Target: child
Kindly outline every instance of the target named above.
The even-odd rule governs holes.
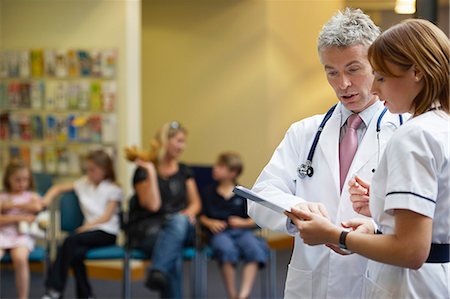
[[[86,159],[86,170],[87,174],[74,182],[64,183],[54,186],[44,195],[44,204],[49,205],[55,197],[62,193],[74,190],[78,197],[80,207],[84,217],[84,224],[77,229],[76,233],[67,237],[58,251],[56,259],[51,268],[46,283],[46,293],[42,298],[61,298],[64,290],[69,268],[72,267],[76,282],[76,294],[78,298],[88,298],[93,297],[92,289],[87,279],[85,266],[83,262],[87,251],[93,248],[112,245],[116,243],[116,236],[119,230],[119,218],[117,214],[119,205],[123,196],[121,188],[115,182],[115,176],[112,159],[103,150],[97,150],[89,153]]]
[[[38,194],[30,191],[34,186],[30,169],[21,161],[12,161],[6,166],[3,182],[5,192],[0,193],[0,259],[4,254],[5,250],[9,250],[14,265],[15,273],[16,286],[18,294],[18,298],[28,298],[29,286],[29,271],[28,256],[34,246],[34,240],[30,235],[20,233],[18,229],[19,223],[23,221],[30,223],[35,219],[35,214],[41,210],[42,206],[41,199]]]
[[[255,236],[252,230],[255,228],[255,223],[248,217],[246,199],[236,195],[232,191],[243,168],[243,164],[239,155],[231,152],[227,152],[219,155],[218,159],[213,168],[213,177],[217,184],[206,188],[202,193],[202,205],[203,209],[200,217],[200,221],[209,231],[212,234],[210,242],[213,251],[221,266],[223,275],[227,290],[228,295],[230,299],[241,298],[248,298],[251,292],[258,268],[258,266],[264,266],[267,260],[268,252],[268,248],[265,241]],[[235,284],[235,265],[241,257],[244,261],[245,265],[243,269],[240,291],[237,292]]]

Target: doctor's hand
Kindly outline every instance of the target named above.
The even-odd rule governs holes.
[[[320,215],[324,217],[329,219],[329,215],[325,207],[322,203],[310,202],[306,202],[295,205],[293,208],[296,208],[294,209],[299,210],[307,212],[314,214]]]
[[[371,213],[369,208],[369,204],[370,184],[357,176],[353,177],[355,178],[350,179],[348,183],[349,187],[350,199],[352,203],[354,211],[362,215],[366,216],[371,217]]]
[[[340,234],[342,230],[334,225],[330,220],[320,215],[306,211],[296,209],[292,207],[291,212],[284,212],[292,221],[299,231],[300,236],[306,244],[311,245],[327,244],[328,243],[334,244],[338,244]]]

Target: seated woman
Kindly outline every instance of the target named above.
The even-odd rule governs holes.
[[[213,168],[213,177],[217,184],[205,188],[202,192],[202,214],[199,221],[208,229],[211,236],[210,243],[215,256],[220,264],[228,294],[230,299],[239,298],[248,298],[251,292],[258,268],[264,266],[268,257],[268,246],[264,240],[255,236],[252,230],[255,228],[255,224],[251,218],[247,215],[247,204],[246,199],[232,193],[232,191],[243,168],[243,164],[239,155],[231,152],[227,152],[219,155],[218,159]],[[240,291],[237,292],[235,284],[235,266],[241,257],[245,264],[243,270]]]
[[[147,153],[139,152],[134,148],[126,148],[127,159],[136,163],[138,167],[135,172],[133,180],[135,194],[130,203],[130,218],[127,230],[129,246],[143,250],[151,258],[152,262],[145,283],[147,287],[153,290],[158,290],[163,298],[182,298],[182,275],[183,249],[195,231],[193,225],[201,207],[198,191],[190,169],[178,160],[185,148],[187,131],[177,122],[171,122],[163,125],[158,131],[151,144],[151,151]]]

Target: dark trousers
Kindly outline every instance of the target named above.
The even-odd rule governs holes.
[[[99,230],[95,230],[71,235],[66,238],[63,243],[58,249],[56,260],[49,270],[48,276],[45,284],[48,289],[53,289],[63,293],[67,279],[69,267],[72,267],[76,282],[76,290],[77,298],[87,298],[93,296],[91,286],[88,279],[84,262],[85,256],[88,250],[93,248],[112,245],[116,243],[116,236]]]

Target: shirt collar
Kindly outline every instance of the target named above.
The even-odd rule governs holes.
[[[377,100],[377,101],[367,108],[361,112],[359,114],[367,129],[373,117],[378,109],[383,105],[381,101]],[[345,107],[344,105],[340,105],[341,107],[341,127],[345,124],[349,116],[353,114],[353,112]]]

